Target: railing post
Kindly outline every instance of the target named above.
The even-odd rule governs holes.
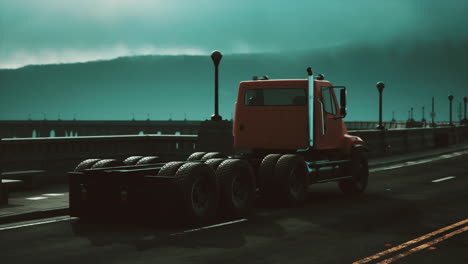
[[[384,129],[384,127],[382,123],[382,96],[383,90],[385,86],[383,82],[378,82],[376,86],[379,92],[379,124],[377,128],[378,129]]]
[[[452,117],[452,102],[454,97],[453,95],[449,95],[448,97],[449,101],[449,107],[450,107],[449,112],[450,116],[449,114],[449,125],[452,126],[453,126]]]
[[[435,115],[436,117],[434,106],[434,97],[432,97],[432,105],[431,120],[432,118],[431,125],[433,127],[435,127]]]

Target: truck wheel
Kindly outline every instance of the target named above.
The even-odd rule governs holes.
[[[275,188],[279,193],[280,202],[287,206],[294,206],[300,204],[304,202],[306,196],[307,180],[307,168],[304,160],[300,155],[287,154],[280,157],[277,162],[274,175],[276,184]]]
[[[126,165],[135,165],[139,160],[143,158],[143,156],[131,156],[127,158],[122,162]]]
[[[216,176],[220,185],[220,210],[224,212],[226,216],[238,218],[247,216],[251,214],[254,208],[255,192],[256,187],[255,182],[255,177],[252,169],[249,163],[243,160],[237,159],[227,159],[220,164],[216,172]]]
[[[222,162],[226,160],[225,158],[211,158],[213,159],[209,159],[204,162],[204,163],[209,165],[213,170],[214,171],[216,172],[219,166]]]
[[[206,154],[202,156],[201,160],[206,160],[214,158],[227,158],[227,155],[223,154],[225,153],[217,152],[210,152],[206,153]]]
[[[258,179],[258,183],[257,183],[260,189],[260,193],[267,196],[273,192],[274,182],[273,180],[276,164],[278,160],[281,156],[281,154],[270,154],[266,156],[265,156],[262,161],[259,168]]]
[[[87,159],[78,164],[74,170],[74,172],[80,172],[86,169],[90,169],[93,165],[99,161],[101,160],[99,159]]]
[[[181,161],[176,161],[172,162],[169,162],[164,165],[158,173],[158,176],[175,176],[175,175],[177,171],[182,165],[186,163],[187,162]]]
[[[141,159],[135,164],[138,165],[142,165],[153,164],[160,163],[161,161],[161,159],[157,156],[149,156]]]
[[[207,153],[205,152],[195,152],[191,154],[187,159],[187,161],[190,161],[201,160],[201,158]]]
[[[368,159],[366,153],[359,149],[357,149],[352,151],[351,162],[350,166],[347,169],[347,174],[352,176],[352,178],[339,181],[339,187],[344,194],[349,195],[357,195],[363,193],[367,187],[369,171],[368,170]]]
[[[202,225],[210,222],[215,218],[219,196],[214,173],[210,166],[202,163],[194,162],[184,164],[177,170],[174,183],[176,184],[176,198],[180,199],[182,213],[190,225]]]
[[[113,167],[122,166],[123,164],[123,163],[114,159],[104,159],[95,163],[91,168],[93,169],[100,168]]]

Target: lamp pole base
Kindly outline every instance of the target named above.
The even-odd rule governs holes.
[[[222,119],[223,118],[219,115],[213,114],[211,118],[212,121],[221,121]]]

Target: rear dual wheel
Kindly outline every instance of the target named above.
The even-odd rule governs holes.
[[[145,157],[141,156],[131,156],[127,158],[123,161],[124,164],[128,166],[133,165],[134,165],[140,160]]]
[[[144,165],[160,163],[161,161],[162,160],[158,157],[160,156],[130,156],[123,161],[124,164],[128,166],[135,165]]]
[[[300,155],[288,154],[283,155],[279,154],[268,154],[263,160],[260,166],[259,177],[262,182],[262,185],[260,190],[263,197],[270,201],[286,206],[295,206],[304,202],[306,196],[307,178],[307,168],[304,160]]]
[[[224,216],[237,218],[249,216],[252,212],[254,207],[256,183],[253,171],[250,165],[247,161],[238,159],[225,159],[219,166],[216,171],[216,176],[219,183],[220,191],[220,202],[219,207],[220,211]]]
[[[80,172],[86,169],[90,169],[94,164],[101,160],[102,159],[87,159],[81,162],[75,167],[74,172]]]
[[[203,161],[215,158],[227,158],[227,155],[223,153],[219,152],[193,152],[187,159],[187,161],[198,161],[202,160]]]
[[[175,174],[175,178],[174,182],[176,187],[175,198],[180,201],[181,211],[180,211],[190,224],[197,225],[202,225],[210,222],[215,218],[219,196],[215,176],[213,171],[208,165],[197,162],[190,162],[182,164],[174,163],[174,167],[179,166]]]

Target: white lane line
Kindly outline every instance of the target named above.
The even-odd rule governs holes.
[[[31,200],[39,200],[46,199],[49,197],[44,197],[40,196],[38,197],[32,197],[26,198],[24,199]]]
[[[50,193],[46,194],[42,194],[42,195],[47,196],[53,196],[51,197],[58,196],[63,196],[66,194],[62,193]]]
[[[208,229],[215,228],[228,225],[234,224],[242,222],[249,221],[246,219],[240,219],[232,221],[231,221],[218,224],[202,227],[188,230],[186,230],[178,233],[174,233],[170,235],[172,236],[177,235],[181,235],[187,233],[188,233],[205,230]]]
[[[30,223],[17,225],[2,227],[0,227],[0,231],[15,229],[32,226],[41,225],[45,224],[58,222],[67,221],[74,219],[76,219],[76,217],[64,217],[66,218],[62,218],[44,221]]]
[[[451,176],[447,177],[434,180],[431,182],[435,183],[448,180],[456,178],[456,176]]]
[[[396,164],[393,165],[374,168],[369,170],[369,172],[376,172],[395,169],[416,165],[432,162],[451,158],[459,156],[466,154],[468,154],[468,150],[463,151],[451,153],[452,154],[446,154],[438,156],[431,158],[422,159],[420,160],[403,162]]]

